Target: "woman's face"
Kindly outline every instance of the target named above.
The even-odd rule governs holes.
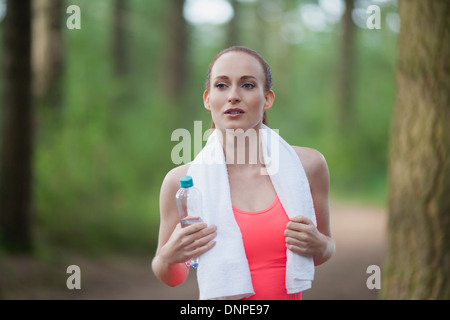
[[[261,126],[264,111],[270,109],[274,100],[274,94],[271,90],[267,92],[264,91],[265,79],[263,69],[258,59],[244,52],[232,51],[224,54],[217,59],[212,68],[210,76],[210,88],[204,92],[204,102],[205,108],[211,111],[212,118],[217,129],[236,129],[240,128],[244,130],[251,128],[257,129]]]

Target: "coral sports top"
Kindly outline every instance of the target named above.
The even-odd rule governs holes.
[[[274,201],[267,209],[259,211],[244,211],[233,207],[234,215],[242,234],[244,246],[249,265],[255,295],[245,298],[245,300],[301,300],[301,292],[294,294],[288,294],[286,290],[286,249],[284,232],[289,219],[277,195]]]

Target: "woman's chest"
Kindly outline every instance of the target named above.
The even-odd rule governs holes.
[[[270,179],[269,175],[252,176],[238,175],[234,175],[229,178],[230,182],[230,186],[231,200],[234,207],[246,211],[257,211],[265,209],[272,204],[275,198],[276,194]]]

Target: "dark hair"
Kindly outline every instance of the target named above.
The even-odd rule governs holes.
[[[208,69],[205,86],[205,90],[209,91],[210,87],[210,80],[211,72],[212,68],[219,57],[226,53],[231,52],[243,52],[248,54],[256,58],[260,63],[263,69],[265,80],[264,86],[265,92],[267,92],[272,89],[272,76],[270,67],[261,55],[255,51],[249,48],[242,46],[233,46],[225,49],[221,51],[215,56],[213,60],[210,64]],[[264,112],[263,119],[263,123],[267,125],[267,121],[266,112]],[[212,121],[211,129],[216,127],[213,121]]]

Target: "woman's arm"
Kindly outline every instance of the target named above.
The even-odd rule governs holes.
[[[152,268],[154,273],[158,279],[170,286],[176,286],[185,281],[189,270],[184,263],[190,258],[201,254],[207,251],[214,246],[215,242],[213,240],[216,234],[216,226],[208,226],[204,223],[194,224],[185,228],[181,228],[175,201],[175,195],[179,187],[179,178],[187,173],[188,166],[185,165],[171,170],[166,176],[161,186],[160,199],[160,226],[157,251],[152,263]]]
[[[315,227],[311,220],[302,216],[298,216],[292,219],[288,224],[285,233],[287,247],[292,251],[304,255],[313,257],[315,265],[319,265],[329,260],[335,251],[335,243],[331,236],[328,198],[329,190],[329,173],[326,161],[322,154],[315,150],[310,148],[294,147],[302,163],[309,181],[317,222],[317,227]]]

